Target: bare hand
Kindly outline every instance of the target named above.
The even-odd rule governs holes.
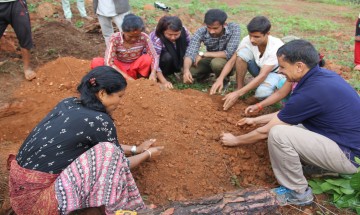
[[[192,75],[190,71],[184,71],[183,78],[183,82],[187,84],[191,83],[190,84],[194,83],[193,82],[193,78]]]
[[[237,146],[239,144],[237,138],[237,137],[230,133],[222,133],[220,136],[220,140],[222,145],[227,146]]]
[[[173,89],[173,86],[171,82],[167,81],[163,84],[164,87],[169,89]]]
[[[151,152],[151,159],[158,156],[162,153],[162,151],[164,148],[164,146],[159,146],[155,147],[152,147],[147,150]]]
[[[150,139],[145,141],[137,147],[137,154],[140,153],[141,153],[150,148],[156,141],[156,139]]]
[[[256,125],[256,123],[254,119],[255,118],[243,118],[239,120],[236,124],[238,126],[242,126],[247,124],[248,125]]]
[[[247,114],[255,112],[259,110],[258,106],[256,105],[250,105],[252,106],[248,106],[245,110],[245,114]]]
[[[223,107],[223,110],[227,110],[232,106],[233,106],[238,99],[240,97],[236,91],[234,92],[232,92],[226,95],[222,100],[225,100]]]
[[[156,72],[151,72],[151,74],[149,76],[149,80],[155,81],[156,83],[157,79]]]
[[[199,62],[202,58],[201,56],[197,55],[195,59],[194,66],[197,67]]]
[[[214,84],[212,86],[210,90],[210,95],[213,95],[217,93],[217,92],[220,93],[221,93],[221,91],[223,88],[223,80],[219,80],[219,77]]]

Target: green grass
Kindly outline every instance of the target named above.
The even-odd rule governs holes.
[[[353,86],[355,90],[358,90],[356,91],[360,92],[360,72],[356,71],[354,71],[351,79],[347,81],[349,82],[349,84]]]
[[[227,22],[236,22],[240,24],[241,30],[241,38],[248,36],[246,26],[251,18],[257,15],[264,15],[268,17],[272,23],[271,35],[281,38],[288,35],[294,35],[312,42],[319,51],[325,54],[325,60],[330,60],[335,64],[353,68],[353,37],[345,41],[339,41],[338,34],[343,32],[342,38],[349,33],[349,25],[344,26],[342,23],[347,22],[355,22],[360,6],[359,4],[360,0],[304,0],[308,2],[316,2],[326,4],[337,5],[346,7],[347,9],[338,13],[335,13],[328,10],[319,11],[320,14],[313,13],[310,7],[308,13],[291,13],[281,8],[282,4],[276,1],[246,0],[230,6],[219,0],[207,0],[205,5],[202,0],[189,0],[185,2],[166,0],[160,1],[171,8],[168,14],[159,9],[151,10],[143,10],[146,4],[154,5],[154,1],[146,0],[138,0],[136,1],[129,1],[132,7],[132,11],[142,17],[146,22],[147,26],[150,31],[156,27],[158,18],[166,14],[173,15],[185,16],[189,19],[183,20],[185,26],[188,26],[187,21],[191,19],[193,24],[196,23],[201,26],[205,12],[211,8],[218,8],[226,11],[229,17]],[[202,84],[185,85],[181,84],[175,84],[175,88],[182,89],[192,88],[204,91],[210,87]],[[43,0],[47,2],[53,0]],[[356,83],[352,80],[351,84]],[[340,20],[338,22],[333,20]]]
[[[355,4],[359,4],[360,2],[359,0],[307,0],[311,2],[316,2],[335,5],[341,6]]]
[[[84,21],[78,20],[75,22],[75,27],[80,28],[82,28],[84,25]]]
[[[298,32],[304,32],[315,33],[319,32],[324,29],[331,29],[334,31],[340,28],[340,26],[339,25],[328,20],[320,20],[313,18],[306,18],[302,16],[290,16],[286,17],[282,16],[275,16],[277,17],[272,17],[271,20],[278,28],[283,35],[288,35],[289,33]]]
[[[27,3],[28,10],[30,13],[34,13],[35,12],[38,5],[35,3],[29,3],[28,5]]]

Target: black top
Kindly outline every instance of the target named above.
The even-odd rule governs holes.
[[[35,127],[26,139],[20,149],[16,159],[19,165],[25,168],[55,174],[59,173],[69,165],[69,164],[83,153],[95,145],[100,142],[111,142],[120,146],[118,142],[115,125],[108,114],[90,109],[82,105],[78,98],[67,98],[62,101]]]

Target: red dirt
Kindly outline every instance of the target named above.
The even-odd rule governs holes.
[[[194,199],[236,189],[230,181],[234,174],[242,187],[274,187],[276,183],[271,168],[265,141],[249,146],[233,148],[222,147],[218,141],[219,133],[224,132],[232,132],[237,135],[249,132],[253,127],[238,128],[234,123],[240,118],[247,104],[239,103],[225,113],[221,108],[222,102],[220,96],[212,96],[195,90],[171,91],[162,89],[156,84],[147,80],[139,80],[129,84],[127,91],[122,103],[114,114],[120,140],[125,144],[138,144],[142,141],[151,138],[157,138],[157,144],[165,146],[163,154],[158,158],[144,164],[132,171],[141,192],[148,202],[163,205],[170,201]],[[15,153],[29,132],[60,100],[66,97],[77,95],[75,88],[79,80],[89,69],[89,59],[104,54],[104,43],[100,33],[88,34],[68,24],[60,22],[47,22],[37,18],[37,14],[31,14],[33,27],[33,36],[36,47],[32,52],[32,63],[38,74],[38,78],[31,82],[24,81],[22,72],[19,49],[16,47],[17,41],[12,31],[7,31],[6,42],[1,41],[0,62],[7,60],[0,68],[0,177],[0,198],[4,193],[1,185],[6,184],[5,160],[8,153]],[[188,29],[193,32],[201,25],[203,16],[198,15],[191,17],[184,12],[179,14]],[[349,79],[350,69],[328,61],[327,66]],[[251,17],[241,16],[235,18],[240,23],[247,23]],[[347,42],[348,35],[339,35],[339,40]],[[297,0],[296,4],[307,4],[309,3]],[[226,0],[231,5],[235,0]],[[339,17],[341,22],[349,21]],[[4,44],[9,44],[6,51]],[[62,10],[57,7],[54,11]],[[335,10],[328,7],[329,11]]]
[[[221,110],[222,101],[220,96],[211,97],[207,94],[194,90],[172,91],[161,89],[158,84],[147,80],[139,80],[134,82],[130,82],[122,103],[113,116],[117,126],[119,139],[125,144],[133,144],[151,138],[157,138],[157,145],[165,146],[163,153],[160,157],[144,164],[133,172],[134,176],[142,194],[148,196],[148,201],[157,204],[163,204],[171,201],[198,198],[236,189],[231,183],[230,176],[236,175],[242,187],[256,186],[267,187],[275,183],[269,160],[266,146],[264,142],[245,147],[231,148],[222,147],[218,141],[219,133],[224,132],[244,133],[254,128],[240,129],[235,127],[235,123],[247,105],[239,104],[227,112]],[[35,81],[22,83],[14,93],[12,97],[17,101],[10,104],[11,108],[4,108],[0,113],[1,142],[6,141],[12,142],[12,147],[1,150],[3,155],[6,155],[5,150],[14,151],[18,148],[31,129],[63,98],[76,95],[75,86],[83,75],[88,71],[90,62],[66,57],[51,62],[38,69],[38,77]]]

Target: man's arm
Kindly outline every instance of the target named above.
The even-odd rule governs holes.
[[[226,59],[229,60],[233,55],[235,53],[239,46],[240,40],[241,30],[239,25],[235,23],[230,23],[228,26],[229,29],[232,33],[231,37],[227,44],[225,52],[226,56]]]
[[[210,95],[212,95],[218,92],[220,93],[223,87],[223,82],[226,76],[230,73],[234,66],[236,61],[237,56],[236,53],[235,53],[225,65],[216,81],[212,86],[210,90]]]
[[[291,93],[292,87],[292,82],[286,81],[283,86],[268,97],[262,101],[257,104],[253,105],[250,106],[245,109],[245,114],[248,114],[252,112],[259,111],[259,107],[262,108],[266,107],[280,101],[280,100],[285,98],[285,97]]]
[[[193,37],[191,38],[189,46],[187,48],[186,53],[184,57],[183,70],[183,82],[186,83],[193,83],[193,79],[192,76],[190,72],[190,68],[195,61],[198,54],[202,39],[202,37],[204,34],[206,29],[203,27],[196,31]]]
[[[284,122],[279,119],[277,115],[272,118],[270,122],[265,125],[254,130],[246,134],[239,136],[235,136],[230,133],[223,133],[220,138],[222,145],[227,146],[234,146],[252,144],[267,138],[269,133],[270,129],[276,125],[281,125],[281,124],[285,125],[288,124]]]
[[[227,58],[226,53],[225,51],[217,51],[215,52],[204,52],[204,57],[217,58],[222,58],[226,59]]]
[[[273,70],[274,66],[275,65],[264,65],[261,69],[259,75],[256,77],[246,85],[240,89],[235,91],[228,94],[223,98],[224,102],[223,108],[224,110],[228,110],[230,107],[234,105],[238,98],[244,95],[251,90],[259,86],[266,78],[269,73]]]
[[[190,68],[192,64],[192,59],[189,57],[184,57],[183,72],[183,82],[186,83],[193,83],[193,79],[192,75],[190,71]]]

